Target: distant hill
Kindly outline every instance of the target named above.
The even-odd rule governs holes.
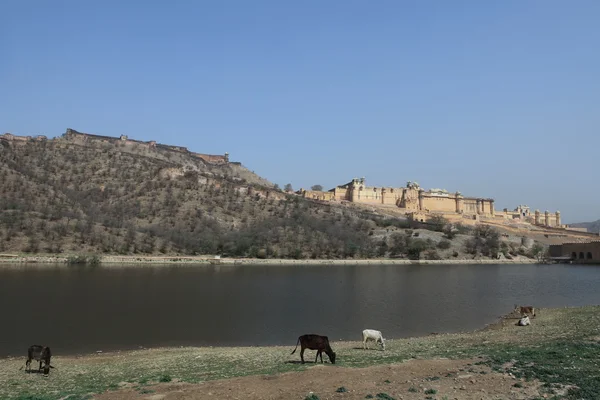
[[[587,228],[589,233],[590,232],[596,233],[600,231],[600,220],[596,220],[598,221],[590,222],[586,222],[570,224],[568,225],[572,227]]]

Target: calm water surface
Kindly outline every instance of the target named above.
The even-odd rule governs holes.
[[[440,332],[453,332],[477,329],[510,311],[515,303],[547,307],[592,305],[600,303],[600,267],[565,265],[454,265],[404,266],[195,266],[143,266],[120,268],[88,268],[56,266],[0,268],[0,356],[24,354],[28,346],[35,343],[49,345],[55,354],[76,353],[145,347],[191,345],[201,346],[274,345],[294,345],[299,334],[314,333],[328,335],[330,339],[361,340],[362,328],[382,329],[385,337],[396,338]]]

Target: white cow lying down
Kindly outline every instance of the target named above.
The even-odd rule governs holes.
[[[518,321],[518,325],[521,326],[526,326],[530,325],[530,321],[529,317],[525,315]]]
[[[383,337],[381,332],[376,330],[368,329],[366,329],[362,331],[363,337],[363,348],[366,349],[367,347],[367,341],[372,340],[374,341],[381,346],[382,350],[385,350],[385,340]]]

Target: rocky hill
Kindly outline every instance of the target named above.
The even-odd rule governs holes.
[[[236,162],[231,162],[227,155],[210,155],[192,152],[182,147],[118,138],[88,135],[68,129],[64,136],[53,139],[21,137],[5,134],[0,137],[0,253],[71,253],[169,255],[192,255],[215,254],[234,257],[283,258],[367,258],[386,257],[439,259],[450,258],[496,257],[503,254],[508,258],[527,255],[529,250],[521,247],[520,238],[502,243],[497,232],[449,226],[442,220],[431,226],[410,226],[406,219],[347,204],[312,201],[282,191]]]
[[[66,134],[56,139],[15,137],[11,135],[0,136],[0,251],[44,253],[83,252],[122,254],[223,254],[235,256],[286,257],[321,257],[372,256],[373,246],[368,234],[371,223],[356,212],[328,205],[318,205],[274,189],[272,184],[224,156],[213,156],[190,152],[185,148],[133,141],[124,137],[116,138],[83,135],[69,129]]]

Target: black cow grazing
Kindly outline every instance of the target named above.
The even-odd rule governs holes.
[[[28,358],[26,362],[26,371],[31,371],[31,361],[34,360],[39,361],[39,367],[38,371],[42,371],[42,363],[43,365],[43,373],[48,376],[50,368],[54,368],[50,364],[52,354],[50,348],[45,346],[33,345],[28,348]]]
[[[294,354],[296,350],[299,342],[301,346],[300,356],[303,364],[305,362],[303,356],[305,349],[307,348],[311,350],[317,350],[317,354],[315,360],[315,364],[320,355],[321,359],[321,363],[323,363],[322,352],[325,352],[328,356],[332,364],[335,364],[336,354],[330,346],[329,341],[327,336],[322,336],[314,334],[306,334],[299,337],[295,348],[291,354]]]

